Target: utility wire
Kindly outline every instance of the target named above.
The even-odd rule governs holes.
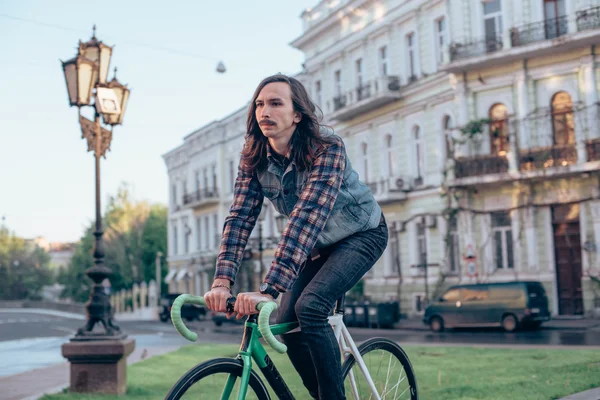
[[[181,56],[205,60],[215,62],[219,62],[220,60],[183,50],[162,46],[153,45],[129,40],[118,39],[120,43],[124,43],[153,50]],[[14,16],[2,13],[0,13],[0,17],[2,17],[16,21],[25,22],[40,26],[72,32],[80,34],[85,34],[83,31],[65,26],[22,17]]]

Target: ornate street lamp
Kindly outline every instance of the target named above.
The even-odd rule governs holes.
[[[86,304],[87,320],[70,341],[62,346],[62,353],[71,363],[71,392],[97,392],[119,394],[124,393],[126,388],[125,370],[126,366],[126,358],[133,350],[136,342],[132,339],[127,339],[113,319],[109,296],[102,283],[112,274],[112,270],[104,265],[104,252],[100,192],[100,160],[110,148],[113,127],[122,123],[129,95],[129,89],[114,78],[107,83],[107,74],[112,53],[112,47],[105,45],[95,37],[95,25],[92,38],[87,42],[79,42],[77,55],[72,59],[62,63],[70,105],[78,107],[82,136],[87,139],[88,151],[94,151],[95,160],[96,220],[95,228],[94,265],[86,270],[86,275],[94,282],[89,300]],[[81,108],[85,106],[94,107],[94,122],[81,115]],[[101,114],[105,124],[112,126],[110,131],[102,127],[100,120]],[[102,326],[103,331],[94,333],[94,328],[97,324]]]
[[[286,218],[283,214],[279,214],[275,217],[277,229],[280,235],[282,234],[285,227],[286,222]]]

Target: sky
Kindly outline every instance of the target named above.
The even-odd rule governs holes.
[[[0,220],[17,235],[28,238],[43,236],[49,241],[70,242],[79,240],[95,216],[95,186],[94,158],[81,134],[76,107],[69,107],[65,81],[60,62],[74,57],[78,40],[89,41],[93,24],[97,25],[96,37],[109,45],[114,45],[109,80],[114,66],[118,67],[117,78],[132,89],[123,124],[115,127],[110,151],[101,164],[101,189],[102,209],[124,181],[130,185],[135,199],[167,204],[168,194],[168,175],[162,155],[182,143],[183,137],[213,120],[221,119],[246,104],[262,78],[275,73],[295,74],[300,71],[304,55],[288,44],[302,33],[301,11],[317,4],[318,0],[195,1],[107,0],[101,2],[86,0],[0,0],[0,160]],[[227,69],[225,75],[214,72],[219,61],[223,61]]]

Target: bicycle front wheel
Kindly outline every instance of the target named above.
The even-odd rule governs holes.
[[[213,400],[217,399],[226,400],[237,400],[240,388],[240,384],[243,368],[241,360],[226,358],[218,358],[201,363],[189,370],[171,389],[164,400],[192,399],[197,400]],[[246,399],[255,400],[270,400],[270,396],[263,382],[253,369],[250,376]]]
[[[385,400],[407,399],[417,400],[417,386],[415,374],[407,355],[399,345],[389,339],[381,338],[373,338],[360,345],[358,349],[380,399]],[[350,355],[343,365],[342,370],[347,398],[362,399],[378,399],[373,394],[367,379],[354,356]]]

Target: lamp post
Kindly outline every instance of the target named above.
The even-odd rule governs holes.
[[[92,38],[86,42],[79,41],[75,57],[62,63],[70,106],[77,106],[83,138],[87,139],[88,151],[93,151],[95,158],[95,226],[94,265],[86,270],[86,274],[93,282],[90,298],[86,304],[87,318],[85,325],[79,329],[73,338],[62,347],[63,356],[71,361],[71,391],[80,392],[96,392],[120,394],[126,392],[125,363],[127,355],[133,351],[135,344],[134,339],[127,339],[113,319],[109,297],[103,288],[102,282],[112,274],[112,270],[104,265],[104,252],[100,192],[100,160],[110,148],[113,127],[122,123],[125,110],[129,96],[129,90],[126,85],[119,83],[115,76],[111,81],[106,81],[113,48],[103,43],[96,38],[94,25]],[[94,107],[94,121],[90,120],[81,115],[81,107]],[[101,324],[104,331],[94,332],[95,324]],[[110,131],[102,127],[100,118],[111,127]]]

